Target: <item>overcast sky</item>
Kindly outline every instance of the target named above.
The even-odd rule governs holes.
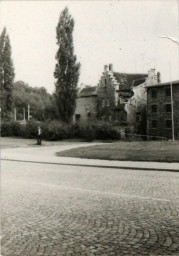
[[[157,36],[162,35],[167,35],[177,39],[178,35],[178,13],[177,0],[135,0],[130,1],[43,1],[1,1],[0,6],[0,18],[1,30],[5,26],[10,37],[12,49],[12,54],[16,75],[15,80],[22,80],[31,86],[38,87],[44,86],[50,92],[54,92],[54,79],[53,75],[55,64],[55,55],[57,50],[56,39],[56,28],[60,13],[67,4],[71,14],[75,20],[74,41],[75,53],[81,64],[81,72],[79,84],[82,83],[90,85],[96,85],[99,80],[105,64],[113,63],[115,72],[147,72],[149,68],[154,68],[161,73],[162,82],[170,81],[169,62],[171,62],[173,80],[179,79],[178,56],[178,48],[176,44],[167,39],[162,39]]]

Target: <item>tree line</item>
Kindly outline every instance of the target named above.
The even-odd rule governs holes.
[[[11,46],[9,37],[5,27],[0,36],[0,98],[1,118],[7,120],[12,120],[13,116],[13,110],[16,109],[17,119],[22,119],[26,113],[28,104],[30,107],[32,119],[33,118],[40,121],[47,120],[58,119],[69,124],[71,122],[73,114],[75,110],[77,94],[78,88],[77,89],[80,72],[80,63],[77,62],[77,58],[74,52],[73,38],[74,20],[70,14],[67,7],[61,12],[56,29],[56,37],[58,48],[55,58],[56,62],[54,74],[55,82],[55,90],[53,94],[49,94],[44,87],[38,88],[33,88],[23,81],[18,81],[14,82],[15,74],[11,53]]]

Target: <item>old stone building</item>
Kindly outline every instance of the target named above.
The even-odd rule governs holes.
[[[97,87],[86,86],[86,87],[81,90],[80,89],[76,103],[76,107],[75,112],[73,118],[73,122],[76,123],[86,123],[91,122],[96,120],[97,114]]]
[[[76,104],[76,108],[75,113],[73,119],[74,123],[85,123],[94,122],[98,120],[105,121],[109,122],[119,127],[123,133],[128,133],[132,134],[137,133],[146,134],[146,108],[147,102],[146,85],[150,85],[158,83],[160,78],[158,73],[156,76],[154,68],[152,69],[146,74],[139,74],[119,73],[113,71],[113,65],[104,65],[104,70],[100,78],[98,85],[94,87],[87,86],[81,90],[78,96]]]
[[[127,126],[127,113],[125,109],[125,105],[129,98],[131,98],[133,94],[133,88],[137,87],[137,86],[145,81],[147,74],[139,74],[119,73],[113,71],[113,66],[111,63],[109,66],[105,65],[104,67],[104,71],[100,79],[97,89],[97,118],[101,120],[108,121],[121,126]]]
[[[172,84],[172,89],[173,103],[172,105],[171,96],[171,82],[148,85],[147,88],[147,134],[151,136],[155,136],[167,138],[171,139],[172,137],[172,106],[173,104],[173,109],[174,131],[175,139],[179,139],[179,81],[173,81]]]

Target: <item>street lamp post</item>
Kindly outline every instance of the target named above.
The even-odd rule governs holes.
[[[170,75],[170,86],[171,102],[171,110],[172,126],[172,138],[173,142],[175,140],[174,129],[174,115],[173,100],[173,88],[171,74],[171,63],[169,63]],[[167,36],[160,36],[158,37],[165,38],[166,38],[170,40],[175,43],[177,43],[178,47],[178,72],[179,70],[179,41],[177,41],[177,40]],[[179,7],[179,4],[178,5]]]
[[[172,138],[173,142],[175,140],[174,129],[174,115],[173,100],[173,89],[171,75],[171,62],[170,64],[170,83],[171,99],[171,107],[172,123]],[[168,39],[173,42],[177,44],[178,48],[178,76],[179,74],[179,0],[176,0],[178,5],[178,40],[173,38],[169,36],[159,36],[160,38],[164,38]]]
[[[28,103],[28,122],[30,119],[30,105]]]
[[[173,102],[173,89],[171,75],[171,62],[170,65],[170,85],[171,99],[171,110],[172,124],[172,140],[175,141],[174,128],[174,117]]]

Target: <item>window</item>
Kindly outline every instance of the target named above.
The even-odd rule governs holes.
[[[167,104],[165,105],[166,111],[167,113],[171,113],[171,104]]]
[[[79,122],[80,120],[80,114],[76,114],[75,116],[76,122]]]
[[[152,128],[157,128],[157,120],[152,120]]]
[[[154,98],[152,99],[157,98],[157,90],[152,90],[151,95],[151,97]]]
[[[109,122],[111,122],[112,118],[111,114],[110,116],[109,114]]]
[[[117,116],[119,115],[118,112],[115,112],[114,116],[115,122],[118,122],[119,117]]]
[[[108,97],[107,100],[107,106],[110,106],[110,102]]]
[[[102,107],[105,107],[105,99],[102,99]]]
[[[91,113],[89,111],[87,114],[88,119],[89,118],[91,117]]]
[[[166,120],[166,128],[172,128],[172,121],[170,120]]]
[[[171,97],[171,89],[170,88],[166,88],[165,93],[166,91],[166,97]]]
[[[139,122],[141,121],[141,114],[142,113],[138,112],[136,114],[136,121]]]
[[[156,113],[157,111],[157,105],[152,105],[151,108],[152,113]]]

